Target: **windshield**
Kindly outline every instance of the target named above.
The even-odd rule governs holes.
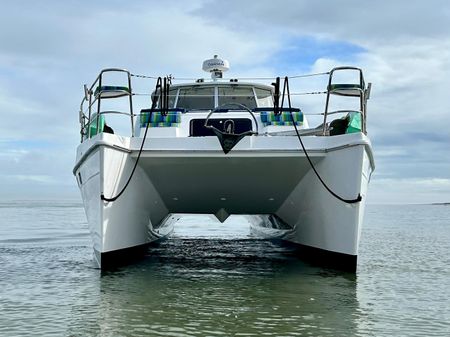
[[[171,88],[173,89],[169,89],[168,102],[168,106],[169,108],[173,108],[175,104],[175,102],[177,91],[179,89],[175,88]],[[155,94],[155,91],[152,95],[152,100],[156,98],[157,102],[157,107],[160,108],[161,108],[160,99],[160,90],[157,90]]]
[[[271,90],[267,89],[259,88],[255,87],[254,89],[257,97],[257,101],[258,107],[272,107],[273,105],[273,101],[272,94]]]
[[[256,103],[252,87],[242,86],[229,86],[225,87],[218,87],[218,107],[223,106],[227,104],[240,104],[245,106],[250,109],[256,108]]]
[[[214,101],[214,87],[204,87],[197,86],[193,87],[183,87],[179,89],[178,101],[177,102],[177,107],[182,108],[189,110],[197,109],[198,110],[209,110],[214,109],[215,102]]]
[[[271,90],[269,88],[253,87],[249,85],[244,85],[230,84],[228,85],[220,84],[217,86],[203,86],[199,85],[183,86],[176,88],[171,88],[169,94],[169,108],[175,107],[190,110],[212,110],[218,107],[225,107],[231,110],[235,109],[240,110],[239,105],[243,105],[249,109],[253,109],[257,107],[273,107],[273,99]],[[218,95],[216,98],[216,90]]]

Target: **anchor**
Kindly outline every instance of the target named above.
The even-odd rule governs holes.
[[[225,154],[229,153],[240,140],[246,136],[251,135],[258,135],[258,124],[256,119],[253,113],[249,108],[242,104],[236,103],[228,103],[220,106],[211,111],[208,115],[205,121],[204,127],[211,129],[217,137],[221,145],[222,149]],[[219,130],[219,129],[212,125],[208,125],[211,115],[220,111],[229,106],[233,106],[248,112],[252,117],[255,123],[256,131],[250,130],[237,134],[235,132],[235,123],[233,120],[229,119],[225,121],[223,126],[223,130]]]

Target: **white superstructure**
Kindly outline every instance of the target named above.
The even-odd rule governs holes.
[[[152,95],[152,105],[143,107],[137,114],[133,103],[132,74],[123,69],[104,69],[92,86],[86,88],[80,111],[81,139],[73,172],[80,188],[94,245],[95,259],[100,267],[104,267],[169,234],[180,213],[213,214],[222,222],[231,214],[247,215],[255,235],[286,240],[297,244],[305,255],[345,269],[355,270],[367,188],[374,165],[371,145],[366,130],[366,105],[370,90],[365,84],[361,70],[351,67],[334,68],[329,73],[323,124],[310,129],[303,111],[287,106],[289,85],[278,78],[269,85],[222,79],[222,73],[229,68],[228,62],[215,57],[204,62],[203,69],[212,73],[212,81],[199,80],[193,83],[173,84],[170,78],[158,79]],[[329,111],[331,97],[354,97],[357,109]],[[108,122],[109,117],[119,114],[128,119],[130,134],[117,134]],[[120,73],[127,78],[124,86],[105,85],[103,76],[108,73]],[[358,83],[335,83],[333,79],[336,73],[356,72]],[[127,101],[127,109],[123,111],[103,109],[105,101],[117,99]]]

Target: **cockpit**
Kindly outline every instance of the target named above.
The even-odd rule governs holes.
[[[212,110],[225,107],[230,110],[239,110],[239,106],[243,106],[250,110],[260,107],[273,107],[273,96],[271,87],[267,86],[248,84],[226,83],[216,83],[212,84],[196,84],[172,86],[169,91],[169,100],[168,109],[183,109],[186,111],[199,111]]]

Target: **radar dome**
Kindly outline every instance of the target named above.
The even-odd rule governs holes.
[[[214,55],[214,58],[206,60],[203,63],[202,69],[206,72],[210,72],[213,79],[222,78],[222,74],[229,69],[229,63],[227,60],[223,60],[219,58],[218,59],[218,55]]]

